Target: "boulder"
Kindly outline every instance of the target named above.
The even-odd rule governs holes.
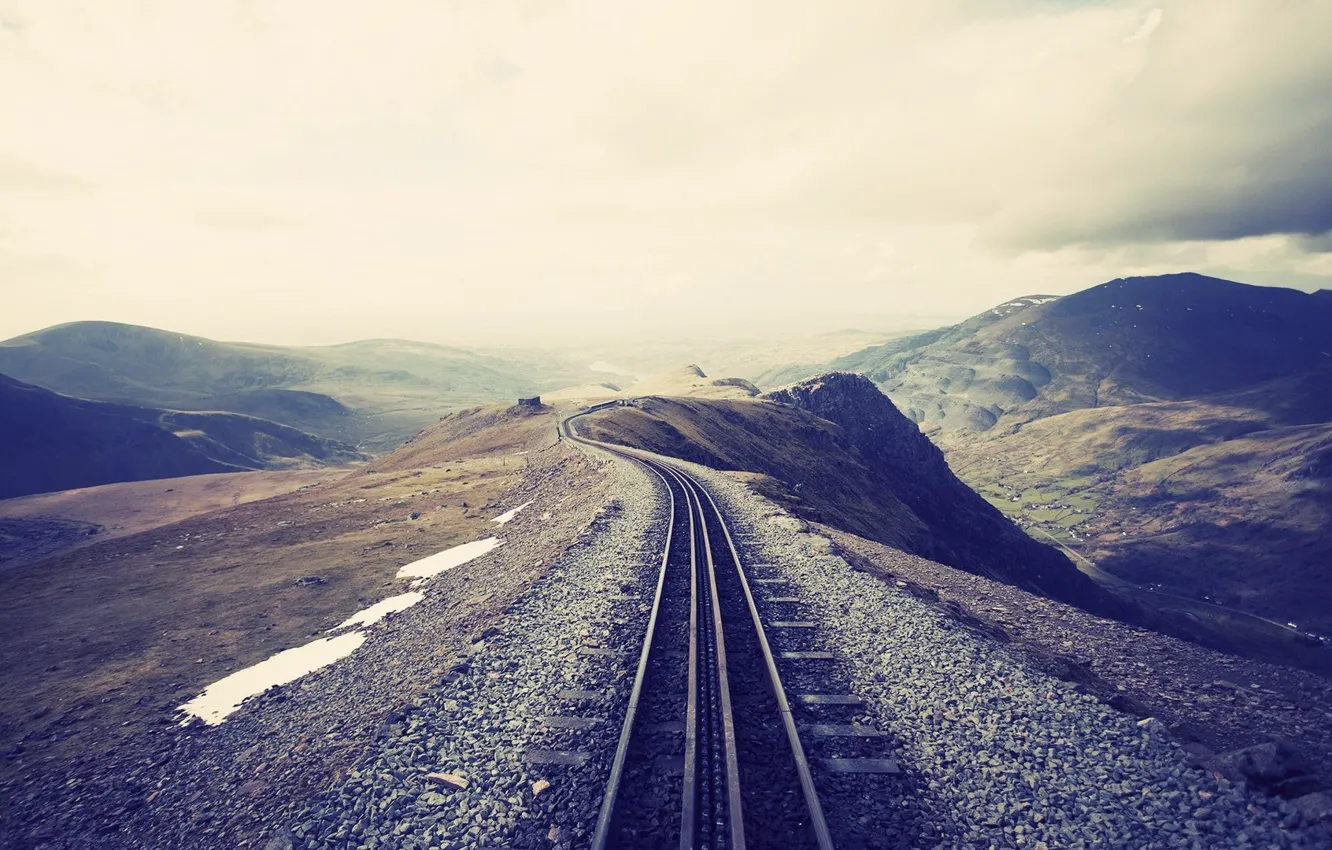
[[[1220,753],[1207,761],[1207,767],[1223,777],[1232,781],[1246,781],[1266,790],[1275,791],[1284,783],[1288,783],[1293,779],[1310,775],[1312,771],[1309,761],[1295,745],[1284,741],[1264,743],[1237,750]]]
[[[1296,808],[1307,822],[1332,825],[1332,796],[1324,792],[1316,792],[1296,798],[1293,803]]]

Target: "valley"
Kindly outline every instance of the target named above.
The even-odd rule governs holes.
[[[1062,298],[1038,296],[1010,301],[960,324],[863,350],[828,364],[867,375],[943,449],[953,471],[987,500],[1043,540],[1057,542],[1108,589],[1154,608],[1180,610],[1223,631],[1238,631],[1235,644],[1274,657],[1320,658],[1309,635],[1329,635],[1327,566],[1332,556],[1324,530],[1331,517],[1324,457],[1331,426],[1332,303],[1325,297],[1186,274],[1117,280]],[[1215,605],[1254,615],[1265,623],[1233,617]]]

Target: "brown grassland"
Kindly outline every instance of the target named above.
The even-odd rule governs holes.
[[[480,428],[490,421],[485,411],[453,417],[391,455],[354,471],[322,470],[311,483],[306,472],[232,483],[244,474],[152,482],[47,497],[25,508],[57,515],[64,512],[121,530],[78,548],[0,572],[0,750],[12,756],[39,748],[47,758],[115,744],[116,732],[144,722],[174,722],[174,709],[209,683],[337,625],[354,611],[403,588],[395,576],[399,566],[489,533],[497,527],[487,521],[512,506],[500,504],[503,494],[521,480],[526,461],[517,451],[554,434],[554,418],[540,415],[519,418],[501,427]],[[301,489],[247,502],[266,487],[290,489],[293,484]],[[13,765],[0,760],[0,776]]]

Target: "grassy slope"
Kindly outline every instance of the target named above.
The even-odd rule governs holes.
[[[830,376],[798,386],[811,388],[805,403],[864,409],[871,434],[849,428],[787,402],[652,397],[638,400],[636,407],[613,408],[579,421],[588,436],[699,462],[716,468],[762,474],[757,487],[809,519],[824,521],[869,538],[958,567],[1097,607],[1106,600],[1059,553],[1030,540],[951,475],[938,452],[865,379]],[[889,452],[878,451],[873,434],[901,436]]]
[[[364,605],[402,589],[393,577],[401,564],[486,534],[494,527],[484,520],[501,512],[500,496],[521,479],[523,464],[512,448],[554,439],[554,418],[547,415],[513,417],[494,411],[445,419],[379,466],[287,494],[218,511],[103,542],[0,573],[0,748],[11,746],[30,733],[43,737],[60,728],[63,748],[77,747],[86,730],[116,728],[118,718],[141,715],[132,703],[142,699],[170,710],[211,681],[330,628]],[[296,586],[296,578],[319,575],[323,584]],[[475,436],[481,421],[490,426],[490,435]],[[72,723],[96,715],[96,724]]]
[[[0,500],[0,519],[40,530],[42,523],[71,524],[84,529],[83,533],[51,541],[55,546],[45,545],[38,535],[0,541],[0,567],[9,568],[44,556],[180,522],[191,517],[271,497],[347,475],[347,469],[325,468],[313,470],[289,470],[224,473],[109,484]]]
[[[1239,406],[1230,396],[1221,403],[1202,401],[1158,403],[1077,411],[1028,423],[1017,431],[977,441],[955,443],[947,456],[960,476],[1015,519],[1068,545],[1117,577],[1195,599],[1209,599],[1282,622],[1293,621],[1323,633],[1332,632],[1332,598],[1328,594],[1332,544],[1323,531],[1332,520],[1328,465],[1330,424],[1283,426],[1266,412]]]
[[[838,523],[854,533],[907,549],[929,534],[923,523],[893,494],[880,492],[859,460],[847,448],[835,425],[812,415],[770,403],[734,400],[675,398],[650,398],[639,400],[640,407],[616,408],[579,421],[580,430],[593,439],[636,447],[722,469],[759,472],[784,482],[769,491],[814,520]]]

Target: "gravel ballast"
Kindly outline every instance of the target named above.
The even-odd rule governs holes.
[[[1179,744],[1161,723],[1120,714],[1090,695],[1031,666],[996,643],[961,626],[898,587],[851,568],[824,538],[725,474],[690,464],[682,464],[706,483],[743,543],[742,557],[790,580],[782,594],[801,597],[806,618],[820,622],[811,646],[837,653],[851,673],[853,688],[880,729],[890,732],[903,772],[916,778],[917,800],[881,800],[884,806],[932,813],[931,846],[978,848],[1206,848],[1237,847],[1310,848],[1327,846],[1321,829],[1306,829],[1293,805],[1190,766]]]
[[[68,775],[9,788],[9,815],[0,825],[2,846],[62,847],[439,848],[576,848],[588,845],[641,648],[665,532],[666,496],[660,480],[637,464],[564,445],[532,452],[528,479],[511,503],[532,503],[501,530],[505,545],[436,579],[424,602],[376,624],[364,649],[334,665],[249,702],[222,726],[178,728],[171,717],[113,757],[69,765]],[[815,774],[838,846],[976,848],[1316,848],[1329,846],[1322,828],[1308,828],[1293,805],[1192,767],[1164,724],[1122,714],[889,582],[852,568],[823,536],[722,472],[672,461],[696,475],[715,497],[753,574],[787,581],[757,590],[764,617],[817,622],[817,628],[769,631],[775,650],[831,651],[837,658],[837,681],[820,682],[818,666],[778,660],[786,684],[807,693],[851,693],[866,703],[841,715],[802,712],[800,721],[868,724],[888,734],[841,754],[893,760],[901,772],[868,776]]]
[[[434,690],[479,637],[505,620],[505,611],[588,540],[605,538],[626,546],[631,536],[595,534],[620,493],[652,493],[641,481],[624,481],[635,473],[543,436],[527,451],[523,483],[504,497],[506,507],[532,503],[500,529],[487,522],[478,532],[505,540],[500,548],[427,581],[424,601],[371,626],[366,643],[345,659],[248,701],[221,726],[181,725],[177,702],[144,705],[138,730],[112,750],[55,763],[33,763],[29,775],[6,782],[0,789],[0,847],[65,848],[282,848],[291,837],[287,831],[316,794],[343,782],[351,769],[376,742],[399,732],[415,699]]]
[[[321,796],[290,830],[294,847],[447,848],[585,846],[593,829],[633,677],[664,540],[666,507],[660,484],[638,465],[620,462],[611,471],[617,495],[588,530],[506,614],[433,689],[414,700],[391,731],[355,767],[340,786]],[[547,763],[567,755],[575,764]]]

